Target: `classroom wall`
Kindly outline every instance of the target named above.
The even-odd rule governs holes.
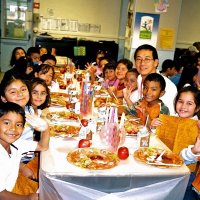
[[[178,34],[177,38],[176,47],[181,48],[187,48],[195,42],[198,41],[200,41],[200,27],[199,23],[200,19],[200,1],[198,0],[182,0],[182,4],[180,17],[178,29]]]
[[[69,37],[67,36],[74,37],[89,38],[93,40],[113,40],[118,41],[118,37],[120,17],[121,0],[75,0],[74,1],[68,0],[40,0],[40,16],[47,18],[64,18],[72,20],[77,20],[81,23],[85,23],[101,25],[101,33],[72,32],[66,31],[58,31],[54,30],[52,31],[48,31],[48,33],[56,37],[64,37],[62,36]],[[41,28],[41,22],[39,28],[39,33],[44,32]]]
[[[166,59],[173,59],[176,45],[177,34],[179,21],[180,14],[181,8],[182,0],[178,0],[174,1],[170,0],[169,2],[169,6],[166,13],[160,13],[160,16],[158,31],[158,36],[157,45],[156,47],[158,51],[159,59],[159,69],[161,66],[162,62]],[[171,49],[163,49],[160,47],[159,30],[161,28],[165,28],[172,29],[174,32],[174,41],[173,48]],[[159,14],[155,12],[154,1],[139,0],[135,0],[135,12],[142,12],[146,13]],[[130,52],[130,59],[133,60],[133,57],[135,50],[133,47]]]

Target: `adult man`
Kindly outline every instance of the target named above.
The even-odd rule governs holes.
[[[136,50],[134,55],[135,65],[140,75],[138,77],[138,88],[140,99],[142,96],[143,82],[147,75],[153,73],[159,73],[157,70],[157,69],[159,62],[157,51],[153,46],[146,44],[139,46]],[[170,111],[170,115],[174,115],[175,114],[173,102],[175,97],[177,93],[177,89],[174,83],[171,82],[168,78],[163,76],[165,80],[166,84],[165,93],[161,98],[161,99],[164,103],[169,109]]]

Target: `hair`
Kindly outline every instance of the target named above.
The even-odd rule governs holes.
[[[178,90],[179,90],[183,87],[184,87],[185,84],[190,84],[188,85],[194,86],[193,76],[194,77],[198,72],[198,68],[196,66],[190,65],[186,65],[188,66],[185,66],[182,72],[179,82],[177,86]]]
[[[129,72],[130,73],[134,74],[137,78],[139,74],[136,68],[133,68],[129,70],[128,71],[126,74],[126,76]]]
[[[47,86],[45,81],[39,78],[33,78],[30,82],[29,84],[30,92],[32,98],[32,92],[34,88],[38,85],[42,85],[45,89],[47,93],[47,95],[45,101],[42,105],[38,106],[38,109],[44,109],[50,106],[51,99],[50,96],[50,92],[48,86]],[[28,104],[29,109],[31,105],[31,97],[29,101]]]
[[[11,76],[11,78],[1,82],[0,87],[0,96],[5,97],[5,91],[8,86],[14,82],[18,80],[20,81],[27,86],[29,93],[30,95],[30,90],[29,86],[25,80],[18,78],[13,77],[15,76]]]
[[[103,77],[105,77],[105,72],[107,69],[111,70],[115,70],[116,68],[116,64],[113,62],[109,62],[106,64],[105,65],[103,69]]]
[[[133,64],[129,59],[123,58],[124,59],[120,59],[117,63],[116,66],[121,63],[125,65],[127,68],[129,70],[133,68]]]
[[[200,93],[197,88],[196,88],[192,86],[188,86],[181,88],[178,92],[174,100],[174,107],[176,112],[176,105],[182,93],[189,92],[193,94],[195,105],[196,103],[196,108],[200,107]]]
[[[5,103],[0,103],[0,117],[4,116],[5,115],[10,112],[14,112],[21,115],[23,120],[23,127],[25,123],[25,112],[23,108],[17,104],[12,102],[7,102]]]
[[[51,68],[53,72],[53,77],[55,73],[54,68],[54,67],[47,64],[41,64],[40,66],[39,64],[35,70],[36,74],[37,73],[41,72],[42,74],[46,74]]]
[[[53,60],[56,64],[57,62],[56,57],[54,55],[50,54],[44,54],[40,57],[40,61],[43,63],[47,60]]]
[[[20,49],[24,51],[26,57],[26,55],[27,55],[25,50],[21,47],[15,47],[12,52],[10,63],[10,66],[13,66],[14,65],[16,61],[16,56],[15,58],[16,51]]]
[[[115,61],[111,58],[107,56],[104,56],[99,58],[99,62],[102,62],[100,61],[105,60],[109,63],[114,63],[115,65]]]
[[[27,56],[31,56],[32,53],[35,53],[40,54],[39,48],[37,47],[30,47],[27,51]]]
[[[162,66],[162,70],[160,71],[161,73],[166,72],[168,68],[173,69],[171,68],[175,67],[175,65],[174,61],[170,59],[167,59],[163,61]]]
[[[165,80],[162,75],[161,75],[157,73],[152,73],[148,75],[147,76],[144,81],[144,83],[148,81],[152,81],[157,82],[160,84],[161,90],[161,91],[165,91],[166,84]]]
[[[136,50],[134,54],[134,60],[136,60],[136,58],[138,51],[143,50],[147,50],[152,51],[152,55],[154,60],[157,59],[158,59],[158,54],[156,48],[150,45],[146,44],[139,46]]]

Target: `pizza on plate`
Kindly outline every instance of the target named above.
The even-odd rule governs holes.
[[[51,105],[56,106],[66,106],[66,99],[68,95],[66,93],[52,92],[51,95]]]
[[[78,136],[79,132],[81,127],[79,126],[75,126],[63,124],[59,124],[61,125],[50,125],[50,135],[52,136],[67,137],[74,137]]]
[[[183,159],[178,155],[174,153],[169,151],[165,151],[165,152],[162,156],[162,160],[158,162],[156,159],[157,159],[159,155],[163,152],[163,149],[161,149],[153,147],[142,147],[140,148],[134,152],[134,157],[135,159],[147,164],[158,166],[166,167],[170,167],[181,166],[183,163]]]
[[[129,135],[134,135],[138,133],[139,129],[141,126],[140,122],[139,124],[138,121],[130,121],[128,120],[124,122],[124,124],[125,132]]]
[[[47,113],[46,118],[51,121],[56,122],[54,121],[59,122],[74,121],[79,121],[80,117],[81,116],[75,113],[65,111],[61,111],[59,112],[51,112]]]
[[[81,148],[74,150],[67,155],[67,160],[72,164],[78,167],[93,170],[103,170],[112,168],[118,165],[119,161],[119,159],[116,154],[109,151],[103,149],[91,148]]]

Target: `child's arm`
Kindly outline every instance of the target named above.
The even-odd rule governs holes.
[[[36,179],[36,178],[33,171],[32,172],[32,168],[31,170],[28,166],[25,166],[27,165],[21,162],[20,165],[19,169],[22,174],[27,177],[31,179]]]
[[[131,104],[135,103],[131,101],[130,97],[132,93],[133,89],[133,87],[129,87],[131,88],[125,88],[127,89],[123,90],[123,95],[124,99],[126,102],[128,106],[129,107],[133,105]]]
[[[48,149],[49,145],[50,135],[49,126],[47,122],[43,119],[35,115],[26,115],[26,120],[35,130],[40,131],[41,131],[41,138],[37,145],[37,146],[35,151],[44,151]]]
[[[0,192],[0,200],[39,200],[39,195],[37,194],[24,195],[20,195],[10,192],[9,192],[5,190],[4,190]]]

